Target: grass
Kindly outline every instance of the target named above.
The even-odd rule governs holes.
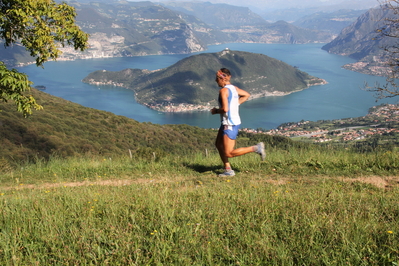
[[[231,160],[237,175],[231,178],[218,178],[215,174],[221,171],[219,159],[216,154],[204,155],[198,154],[188,157],[167,157],[146,161],[127,158],[103,158],[93,157],[62,159],[53,158],[48,162],[24,165],[0,175],[0,264],[5,265],[293,265],[397,265],[399,261],[399,213],[397,168],[398,154],[387,152],[368,154],[359,154],[343,151],[290,150],[280,151],[269,149],[267,161],[261,163],[255,153]]]

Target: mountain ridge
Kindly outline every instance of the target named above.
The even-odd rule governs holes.
[[[122,1],[109,3],[101,2],[82,3],[75,1],[69,3],[76,8],[77,14],[76,22],[82,30],[90,34],[89,43],[89,49],[83,52],[77,51],[69,47],[60,48],[63,53],[57,60],[69,60],[99,58],[140,56],[164,54],[188,54],[206,50],[208,45],[237,42],[280,43],[304,43],[327,42],[333,38],[330,34],[307,29],[301,29],[294,26],[288,27],[280,23],[270,24],[247,8],[232,6],[224,3],[223,7],[227,14],[235,14],[231,19],[227,16],[221,17],[215,4],[203,3],[201,5],[211,17],[216,17],[212,26],[191,13],[173,10],[165,6],[150,2],[134,2]],[[13,49],[5,49],[0,55],[0,60],[7,59],[7,65],[16,66],[35,63],[26,51],[21,55],[15,54]],[[228,23],[224,24],[223,19],[227,19]]]
[[[362,15],[353,23],[349,26],[343,29],[340,35],[332,41],[321,48],[330,53],[347,56],[357,60],[358,62],[342,66],[347,69],[367,74],[385,76],[386,70],[384,56],[385,56],[383,47],[395,45],[397,38],[382,37],[378,31],[384,24],[384,20],[392,15],[391,11],[384,8],[373,8]]]

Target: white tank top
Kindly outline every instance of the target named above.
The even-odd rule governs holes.
[[[240,117],[239,114],[239,96],[237,92],[236,87],[233,85],[229,84],[225,86],[229,90],[228,101],[228,112],[226,113],[221,114],[221,121],[223,125],[240,125],[241,123]],[[219,107],[222,107],[221,99],[219,97]]]

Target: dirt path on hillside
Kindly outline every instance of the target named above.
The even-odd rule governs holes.
[[[127,179],[125,180],[109,180],[93,181],[71,182],[50,183],[36,184],[22,184],[13,186],[3,187],[0,186],[0,190],[26,189],[43,189],[63,187],[69,187],[92,186],[125,186],[133,184],[142,184],[159,183],[160,180],[157,181],[153,179],[141,179],[131,180]]]
[[[140,184],[144,185],[148,184],[165,183],[176,182],[176,180],[164,179],[148,179],[143,178],[139,179],[131,179],[109,180],[93,181],[71,182],[50,183],[36,184],[22,184],[13,186],[1,187],[0,185],[0,191],[28,189],[46,189],[64,187],[98,186],[125,186],[135,184]],[[349,178],[347,177],[334,177],[333,179],[344,182],[351,183],[358,182],[372,185],[379,188],[385,189],[389,189],[394,187],[399,186],[399,176],[382,177],[376,176],[370,176],[368,177]],[[261,182],[269,183],[275,185],[283,185],[289,183],[291,179],[289,178],[281,178],[277,179],[265,179]],[[325,176],[320,178],[326,178]]]

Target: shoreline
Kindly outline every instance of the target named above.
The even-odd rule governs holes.
[[[158,104],[154,104],[142,103],[136,100],[138,103],[145,106],[150,109],[158,112],[167,113],[181,113],[200,112],[204,112],[208,111],[217,105],[216,101],[212,101],[207,103],[200,104],[178,103],[174,103],[164,104],[166,103]],[[248,100],[249,101],[265,97],[279,97],[286,96],[293,93],[299,92],[308,88],[314,86],[324,85],[328,83],[327,81],[323,80],[323,82],[312,84],[305,88],[289,92],[274,91],[272,92],[265,92],[256,94],[252,94]],[[114,81],[102,82],[98,82],[90,81],[87,83],[91,85],[102,86],[112,86],[124,88],[129,90],[133,90],[126,86],[122,83],[112,82]]]
[[[200,104],[178,103],[171,103],[167,104],[163,103],[159,104],[154,104],[142,103],[136,99],[137,103],[138,103],[158,112],[168,113],[201,112],[208,111],[218,103],[214,100],[206,103]],[[249,101],[260,98],[267,97],[277,97],[284,96],[307,89],[313,86],[318,86],[325,85],[328,83],[326,80],[319,78],[316,79],[321,82],[310,84],[308,83],[307,87],[302,89],[294,90],[296,91],[286,92],[277,91],[269,92],[267,91],[255,94],[251,94],[250,98],[247,100]],[[99,86],[104,85],[120,87],[130,90],[134,90],[126,86],[122,83],[118,83],[111,80],[106,82],[99,82],[90,80],[86,83],[93,85]]]

